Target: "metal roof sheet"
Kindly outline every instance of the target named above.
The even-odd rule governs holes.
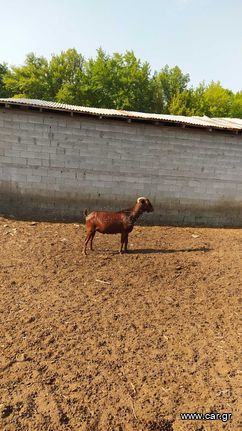
[[[232,118],[210,118],[206,116],[201,117],[195,116],[187,117],[189,116],[172,115],[149,113],[136,112],[123,110],[119,110],[99,108],[87,107],[65,104],[54,102],[34,99],[14,98],[0,98],[0,104],[9,105],[20,106],[22,105],[28,107],[58,111],[63,111],[96,116],[101,116],[113,118],[136,119],[146,121],[156,121],[169,124],[169,123],[201,128],[211,128],[232,131],[242,131],[242,119]]]

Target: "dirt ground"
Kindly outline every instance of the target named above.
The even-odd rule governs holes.
[[[95,250],[84,257],[82,251],[85,232],[84,226],[75,224],[14,221],[0,218],[0,325],[0,431],[138,431],[227,430],[238,431],[240,427],[241,342],[239,325],[242,277],[242,229],[175,228],[167,227],[136,227],[130,236],[131,254],[118,255],[119,235],[96,235],[94,242]],[[227,421],[217,420],[183,421],[180,417],[181,412],[232,413],[232,419]]]

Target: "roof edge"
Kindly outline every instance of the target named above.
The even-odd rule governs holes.
[[[228,118],[210,118],[205,116],[201,117],[195,116],[187,117],[189,116],[169,115],[165,114],[145,113],[132,111],[87,107],[60,103],[35,99],[15,98],[0,98],[0,105],[4,105],[5,107],[16,106],[31,108],[36,108],[42,110],[48,110],[74,113],[82,115],[88,115],[116,119],[126,119],[130,121],[134,120],[149,121],[174,125],[174,124],[186,127],[200,128],[221,130],[235,132],[237,133],[242,131],[242,119]]]

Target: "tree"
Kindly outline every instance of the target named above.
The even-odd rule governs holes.
[[[193,91],[194,90],[190,89],[189,90],[185,90],[176,94],[175,95],[172,99],[169,105],[169,113],[173,115],[182,115],[186,116],[193,115]]]
[[[2,64],[0,64],[0,97],[2,98],[9,97],[10,95],[9,91],[6,88],[4,82],[4,78],[8,71],[8,68],[6,64],[4,63]]]
[[[64,51],[59,55],[52,55],[49,63],[45,57],[36,57],[33,52],[27,55],[24,65],[19,67],[14,67],[5,75],[4,80],[5,86],[10,93],[15,97],[22,97],[47,100],[53,100],[61,102],[78,104],[81,102],[80,91],[83,74],[83,64],[84,60],[81,54],[78,54],[75,49],[70,49],[65,52]]]
[[[238,92],[237,92],[232,99],[231,113],[231,117],[236,118],[242,118],[242,91]]]
[[[68,49],[66,52],[62,51],[60,55],[52,55],[49,65],[48,70],[50,92],[52,99],[61,102],[75,104],[83,104],[82,87],[84,79],[84,73],[83,69],[84,65],[84,57],[80,54],[74,49]]]
[[[100,48],[97,52],[97,58],[85,62],[85,81],[84,90],[86,102],[89,106],[104,107],[108,108],[132,110],[145,112],[151,109],[151,103],[152,92],[150,80],[150,65],[146,62],[142,64],[140,60],[136,58],[132,51],[128,51],[123,55],[115,52],[113,56],[109,56]]]
[[[186,89],[182,92],[177,93],[173,98],[170,104],[169,111],[170,114],[178,115],[197,116],[201,116],[206,115],[206,109],[205,104],[204,95],[206,88],[205,83],[201,82],[195,90],[194,88]]]
[[[217,82],[212,81],[206,88],[203,95],[204,105],[204,112],[206,116],[213,117],[229,117],[231,114],[233,94],[231,91],[222,87],[219,81]]]
[[[137,59],[132,51],[127,51],[123,56],[122,63],[120,81],[120,87],[118,95],[117,94],[120,108],[118,109],[125,109],[137,111],[149,112],[151,111],[151,107],[152,89],[150,79],[150,66],[148,62],[141,63],[140,59]]]
[[[114,61],[100,48],[97,52],[97,59],[90,58],[87,62],[86,60],[84,67],[85,71],[84,85],[83,90],[85,100],[87,106],[91,106],[107,108],[114,108],[114,102],[116,90],[118,79],[118,72],[117,68],[119,57]]]
[[[153,88],[155,93],[154,96],[154,111],[164,113],[170,113],[170,107],[172,103],[172,99],[185,91],[190,80],[189,74],[183,74],[181,70],[178,66],[171,68],[167,65],[159,72],[155,74],[154,77]]]
[[[47,60],[43,57],[36,57],[34,53],[31,53],[27,55],[24,65],[19,67],[14,67],[5,74],[4,79],[4,83],[7,90],[12,96],[17,97],[35,98],[36,99],[51,100],[51,94],[49,85],[48,74],[48,64]]]

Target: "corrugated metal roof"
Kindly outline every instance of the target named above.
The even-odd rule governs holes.
[[[24,105],[22,106],[59,111],[63,111],[84,114],[114,118],[119,118],[148,121],[156,121],[169,124],[169,123],[201,128],[206,128],[219,129],[231,131],[242,131],[242,119],[230,118],[214,118],[194,116],[189,117],[185,116],[171,115],[136,112],[131,111],[97,108],[79,106],[59,103],[55,102],[32,99],[14,98],[0,98],[0,104],[19,106]]]

